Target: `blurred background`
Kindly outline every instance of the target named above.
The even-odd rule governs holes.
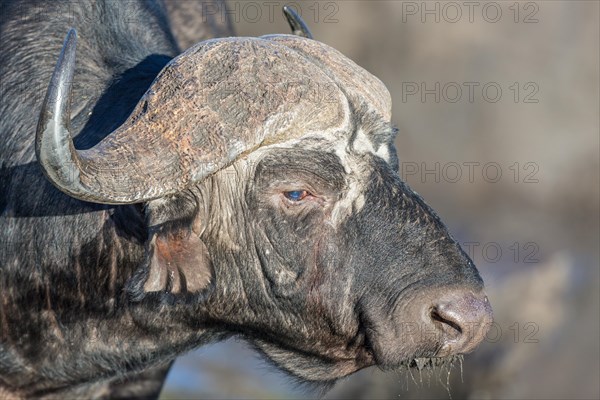
[[[496,322],[483,345],[451,370],[382,372],[373,367],[353,375],[336,385],[326,398],[362,399],[407,398],[506,398],[517,399],[600,398],[599,149],[599,29],[600,13],[598,1],[413,2],[409,1],[256,1],[229,1],[227,14],[239,36],[257,36],[273,33],[290,33],[280,8],[288,3],[302,15],[317,39],[337,49],[385,82],[393,98],[393,121],[399,129],[397,144],[403,178],[435,209],[479,267],[494,309]],[[170,373],[161,398],[303,398],[310,395],[240,342],[231,341],[206,347],[178,359]]]

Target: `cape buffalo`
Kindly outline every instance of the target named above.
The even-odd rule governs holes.
[[[239,335],[281,368],[302,381],[324,386],[367,366],[393,368],[471,351],[484,337],[492,314],[475,266],[426,203],[400,179],[391,121],[391,97],[383,83],[334,49],[313,39],[291,10],[286,11],[296,35],[207,39],[181,52],[189,28],[170,29],[178,5],[151,1],[59,1],[3,1],[0,17],[0,157],[0,397],[120,397],[157,395],[169,365],[178,355],[212,341]]]

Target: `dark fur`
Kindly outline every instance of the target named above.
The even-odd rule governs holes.
[[[161,3],[151,1],[61,2],[49,1],[2,1],[0,11],[0,155],[0,296],[2,303],[0,318],[0,398],[4,386],[22,395],[38,395],[58,393],[66,387],[78,395],[104,393],[108,396],[112,390],[102,382],[109,378],[130,381],[131,373],[176,356],[173,352],[158,352],[143,344],[143,338],[168,343],[158,332],[140,332],[131,328],[131,316],[125,316],[124,284],[139,267],[147,237],[145,217],[141,206],[109,207],[81,202],[64,195],[45,179],[35,160],[33,144],[38,113],[65,34],[70,27],[75,27],[80,35],[73,99],[73,111],[78,111],[72,121],[76,146],[82,150],[91,147],[124,121],[162,67],[180,50],[169,28],[170,20]],[[81,346],[89,341],[89,329],[98,323],[98,341],[109,340],[116,346],[112,351],[82,351]],[[157,394],[166,371],[155,378],[160,385],[145,385],[136,394]],[[40,316],[43,311],[51,308],[56,315]],[[32,366],[37,371],[32,374],[25,369]]]
[[[37,114],[65,33],[71,25],[80,32],[73,100],[75,143],[80,150],[91,147],[123,122],[162,67],[180,50],[169,27],[169,18],[160,3],[139,1],[86,3],[22,2],[2,3],[0,55],[0,155],[0,394],[31,396],[157,396],[170,362],[179,354],[213,340],[240,334],[282,368],[306,382],[319,382],[325,386],[358,369],[374,364],[398,364],[408,358],[428,355],[434,348],[393,350],[393,322],[406,316],[393,316],[397,304],[418,298],[419,290],[457,284],[479,290],[483,285],[473,265],[447,232],[437,216],[399,178],[389,125],[362,109],[354,111],[354,124],[372,133],[374,145],[389,145],[391,158],[388,163],[371,154],[354,155],[369,175],[364,208],[352,212],[338,227],[328,223],[333,208],[350,190],[343,164],[327,144],[312,149],[296,148],[270,150],[242,172],[236,165],[171,198],[133,206],[104,206],[81,202],[61,193],[45,179],[35,160],[33,145]],[[174,292],[171,280],[163,290],[149,292],[145,286],[156,260],[156,239],[183,249],[192,237],[208,249],[211,283],[196,292]],[[299,185],[308,186],[320,201],[298,206],[285,203],[280,194]],[[34,18],[38,9],[55,11],[49,20]],[[56,9],[68,5],[70,18]]]

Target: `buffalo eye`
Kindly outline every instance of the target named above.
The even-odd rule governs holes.
[[[306,197],[310,195],[309,191],[303,190],[292,190],[294,191],[289,191],[283,192],[283,195],[289,200],[293,202],[299,202],[306,198]]]

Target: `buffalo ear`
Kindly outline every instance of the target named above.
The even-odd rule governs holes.
[[[174,294],[187,293],[193,294],[207,288],[211,283],[214,274],[207,247],[201,239],[190,229],[180,229],[180,230],[156,233],[150,240],[147,257],[149,257],[147,266],[148,272],[143,288],[143,292],[166,292]]]
[[[201,237],[204,228],[201,222],[206,219],[200,196],[190,192],[183,192],[176,196],[147,203],[144,208],[144,212],[148,231],[145,247],[145,254],[141,264],[125,286],[130,300],[136,302],[148,297],[161,301],[183,300],[197,298],[198,293],[202,299],[213,286],[214,272],[209,251]]]

